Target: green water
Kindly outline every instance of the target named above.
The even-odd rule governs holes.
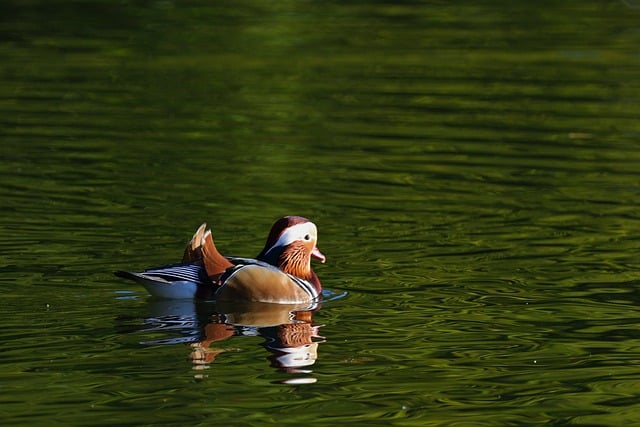
[[[4,425],[319,425],[478,426],[547,425],[615,426],[640,424],[640,292],[640,72],[640,4],[631,1],[451,2],[66,1],[3,1],[0,5],[0,231],[0,324],[0,423]],[[280,369],[274,362],[273,338],[278,326],[241,325],[226,338],[223,310],[211,304],[166,304],[149,300],[143,288],[112,276],[112,270],[144,268],[179,261],[184,245],[200,222],[208,222],[223,253],[245,256],[257,255],[274,220],[285,214],[305,215],[319,226],[319,246],[329,262],[315,266],[330,299],[313,317],[317,360],[299,371]]]

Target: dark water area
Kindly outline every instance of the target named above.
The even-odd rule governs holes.
[[[543,425],[617,426],[640,424],[640,310],[640,3],[629,1],[577,2],[397,2],[11,1],[0,2],[0,233],[0,323],[0,423],[4,425],[319,425],[480,426]],[[223,254],[256,256],[276,218],[290,213],[314,220],[327,264],[314,266],[325,287],[325,302],[311,313],[306,307],[222,307],[212,302],[152,301],[142,287],[111,275],[113,270],[136,270],[179,261],[186,242],[201,223],[207,221]]]

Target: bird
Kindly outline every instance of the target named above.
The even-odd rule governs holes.
[[[182,262],[145,270],[141,272],[115,271],[114,275],[136,281],[143,285],[152,296],[170,299],[198,299],[222,301],[248,301],[285,304],[307,303],[317,301],[321,298],[322,286],[317,274],[311,269],[311,258],[315,258],[324,263],[327,259],[317,246],[317,226],[306,218],[299,216],[286,216],[277,220],[272,226],[264,247],[256,258],[228,257],[222,255],[215,246],[211,231],[204,223],[198,228],[185,249]]]

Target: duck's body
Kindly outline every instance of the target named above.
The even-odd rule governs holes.
[[[313,282],[284,272],[278,268],[267,263],[255,260],[232,259],[239,264],[226,271],[222,279],[224,284],[215,292],[215,299],[223,301],[235,301],[239,300],[291,304],[314,301],[320,296],[321,289],[319,281]]]
[[[205,223],[200,227],[185,251],[182,263],[151,269],[138,273],[118,271],[116,275],[140,282],[154,297],[177,299],[191,298],[227,301],[252,301],[287,304],[312,302],[320,297],[322,288],[318,278],[311,268],[310,260],[312,256],[324,261],[324,255],[316,248],[317,232],[315,225],[304,217],[283,217],[274,224],[263,250],[256,259],[225,257],[220,254],[213,243],[210,231],[205,231]]]

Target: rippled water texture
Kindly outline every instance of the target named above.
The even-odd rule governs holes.
[[[0,421],[1,425],[321,425],[478,426],[545,425],[619,426],[640,424],[639,241],[640,225],[640,4],[631,1],[441,2],[13,1],[0,2],[1,242]],[[262,247],[271,223],[285,214],[305,215],[316,223],[327,264],[314,266],[325,287],[325,302],[319,307],[220,306],[211,302],[151,301],[142,287],[111,275],[113,270],[146,268],[179,261],[185,244],[202,221],[208,223],[223,254],[254,257]]]

